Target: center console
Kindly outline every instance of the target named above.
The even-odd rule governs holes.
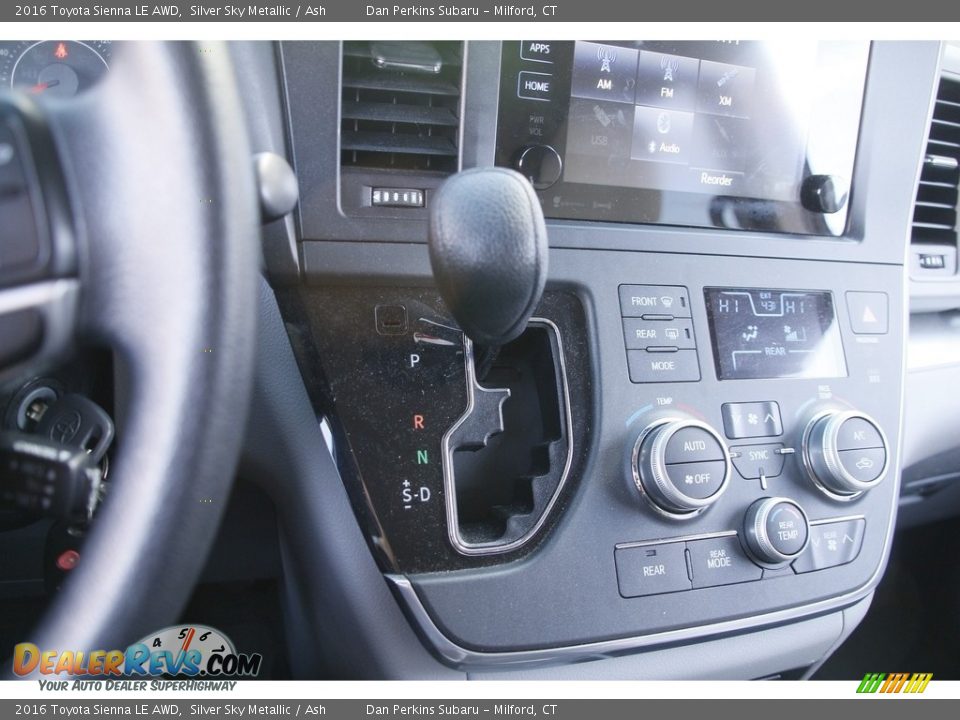
[[[297,279],[281,292],[281,305],[315,409],[330,423],[330,444],[369,548],[423,644],[445,664],[464,669],[517,667],[578,661],[744,633],[843,610],[869,596],[885,568],[898,496],[906,308],[904,264],[914,196],[940,48],[930,44],[521,41],[464,45],[459,166],[513,168],[530,183],[551,247],[545,291],[524,331],[490,350],[469,331],[454,297],[438,292],[427,248],[428,219],[443,179],[418,167],[375,171],[345,166],[341,147],[339,191],[321,180],[337,159],[310,119],[342,89],[319,86],[309,68],[338,49],[283,45],[292,138],[302,190]],[[389,202],[391,188],[410,193],[417,203]],[[478,194],[478,210],[496,215]]]

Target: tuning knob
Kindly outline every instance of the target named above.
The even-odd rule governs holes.
[[[876,486],[884,477],[888,463],[888,447],[886,439],[878,424],[869,415],[856,411],[831,411],[817,416],[808,425],[803,436],[802,451],[803,462],[810,479],[829,497],[840,500],[851,500]]]
[[[787,498],[769,497],[755,501],[747,510],[744,521],[742,537],[748,553],[760,564],[769,567],[778,567],[788,563],[797,557],[805,550],[809,537],[809,522],[806,514],[797,503]]]
[[[727,487],[731,470],[728,450],[721,436],[709,425],[695,420],[674,418],[661,420],[646,427],[637,435],[627,452],[628,476],[640,493],[659,513],[675,518],[686,518],[695,516],[717,501]]]

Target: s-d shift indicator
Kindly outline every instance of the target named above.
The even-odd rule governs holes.
[[[824,291],[807,291],[730,288],[706,288],[704,292],[709,320],[717,373],[719,380],[770,378],[825,378],[847,376],[841,338],[831,294]]]

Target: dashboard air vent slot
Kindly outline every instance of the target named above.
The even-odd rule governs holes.
[[[458,42],[358,42],[343,42],[341,114],[341,166],[381,170],[432,171],[449,175],[458,168],[461,80],[463,61],[463,44]]]
[[[943,78],[940,83],[930,129],[929,138],[915,204],[912,231],[912,242],[916,245],[949,245],[956,249],[957,239],[958,188],[960,180],[960,81]]]

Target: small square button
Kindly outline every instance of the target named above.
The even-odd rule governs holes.
[[[888,330],[888,297],[886,293],[880,292],[871,292],[849,291],[846,295],[847,304],[851,327],[855,334],[886,334]]]

